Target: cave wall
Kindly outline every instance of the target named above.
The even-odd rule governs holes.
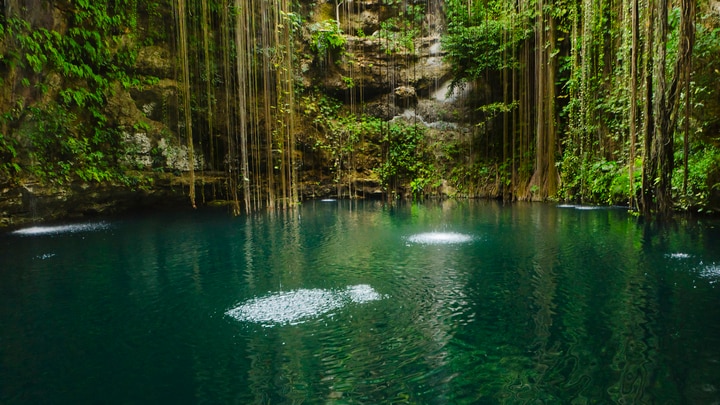
[[[181,200],[188,190],[181,175],[192,168],[200,172],[199,183],[212,185],[208,200],[225,197],[228,144],[222,123],[237,118],[236,104],[225,99],[226,87],[233,84],[223,79],[213,86],[215,105],[211,123],[205,111],[193,111],[194,158],[190,160],[181,115],[181,91],[172,2],[138,4],[134,31],[118,27],[106,40],[114,44],[111,52],[132,49],[134,62],[127,73],[135,77],[155,79],[139,85],[126,86],[116,80],[109,83],[102,109],[108,127],[117,129],[120,134],[110,147],[123,152],[112,164],[129,171],[142,173],[146,181],[137,187],[109,182],[101,184],[77,179],[62,183],[39,181],[28,168],[34,165],[26,134],[36,129],[37,123],[28,123],[26,109],[30,106],[41,110],[60,99],[62,90],[79,84],[77,78],[70,78],[50,67],[37,72],[24,63],[10,63],[6,57],[0,65],[3,86],[0,95],[0,112],[13,118],[2,120],[0,133],[20,148],[14,156],[3,157],[22,169],[0,171],[0,224],[11,225],[25,221],[61,217],[63,204],[74,212],[100,213],[120,209],[124,206],[151,203],[160,199]],[[346,108],[388,121],[401,117],[411,107],[423,121],[452,120],[453,114],[439,115],[449,101],[436,93],[449,79],[449,69],[442,59],[439,37],[444,27],[440,12],[428,9],[418,22],[410,45],[400,46],[398,38],[403,35],[401,5],[390,6],[375,0],[347,3],[341,8],[330,2],[305,3],[298,6],[303,21],[296,34],[296,79],[304,90],[317,89],[346,103]],[[64,35],[78,23],[72,19],[78,5],[66,0],[6,0],[2,18],[22,17],[35,29],[40,27]],[[335,177],[326,170],[332,165],[327,154],[298,146],[297,152],[303,164],[300,170],[302,198],[342,194]],[[372,171],[381,159],[378,140],[365,140],[356,157],[346,196],[372,196],[381,192]],[[337,17],[346,43],[342,50],[331,55],[317,54],[311,47],[310,24]],[[19,44],[6,36],[0,45],[3,55],[18,49]],[[313,124],[299,111],[297,131],[302,132]],[[82,138],[83,126],[79,119],[68,132]],[[261,132],[263,123],[273,119],[260,114],[260,123],[254,130]],[[74,111],[82,120],[82,107]],[[45,211],[37,208],[44,205],[53,206]],[[135,194],[137,199],[122,197]]]

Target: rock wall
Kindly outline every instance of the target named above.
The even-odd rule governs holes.
[[[10,229],[37,222],[108,215],[141,208],[178,207],[188,206],[187,200],[188,184],[180,177],[169,175],[158,174],[147,184],[132,188],[124,184],[85,182],[75,182],[65,185],[52,185],[33,183],[6,186],[0,189],[0,229],[5,228]],[[222,185],[223,180],[215,178],[201,178],[200,183],[207,187],[209,197],[216,188],[211,186]]]
[[[142,172],[147,181],[140,186],[79,181],[42,184],[24,171],[14,178],[0,178],[0,226],[13,226],[30,221],[113,212],[129,207],[167,202],[186,203],[188,186],[182,174],[192,168],[200,172],[199,181],[212,185],[212,190],[224,190],[225,186],[221,171],[225,169],[227,144],[223,130],[224,121],[238,119],[233,105],[224,100],[225,87],[233,84],[221,80],[213,89],[217,107],[212,122],[202,123],[218,135],[212,139],[205,139],[203,134],[195,134],[195,155],[190,159],[180,116],[180,95],[173,26],[157,27],[157,21],[173,21],[171,3],[159,3],[154,16],[138,15],[138,32],[120,33],[117,48],[128,47],[137,50],[132,75],[158,78],[153,83],[127,87],[115,82],[107,93],[103,111],[109,126],[121,129],[117,146],[125,153],[115,163],[129,170]],[[400,4],[391,6],[376,0],[358,2],[348,2],[342,9],[330,1],[302,5],[303,21],[297,43],[299,81],[308,89],[315,87],[346,102],[350,100],[362,105],[362,112],[387,121],[406,118],[410,107],[422,123],[447,122],[462,114],[450,114],[447,100],[436,97],[436,93],[449,79],[450,70],[442,60],[440,37],[443,27],[441,13],[428,11],[411,43],[400,44],[402,32],[387,27],[387,21],[402,21]],[[303,198],[338,196],[374,197],[383,193],[371,170],[378,164],[380,147],[366,139],[366,143],[355,154],[355,166],[346,170],[345,178],[340,181],[326,170],[334,164],[322,152],[313,156],[299,148],[298,154],[306,153],[303,167],[299,168],[300,190]],[[0,105],[5,113],[16,105],[41,107],[58,98],[61,90],[68,85],[66,78],[54,71],[35,73],[25,70],[0,66],[4,86],[0,96]],[[65,34],[75,7],[63,1],[10,0],[5,10],[24,10],[31,24]],[[329,61],[311,50],[308,26],[314,22],[338,17],[346,42],[344,49]],[[46,91],[40,92],[20,84],[27,75],[35,75],[30,82],[47,83]],[[311,118],[298,115],[298,132],[311,125]],[[148,41],[143,36],[152,32],[163,40]],[[198,109],[193,119],[207,120],[208,116]],[[4,126],[0,134],[11,135],[16,128]],[[32,159],[22,151],[15,159]],[[227,198],[221,193],[212,191],[213,198]],[[22,167],[30,167],[32,161],[19,162]],[[0,50],[5,50],[9,44],[0,42]],[[19,117],[14,125],[21,126],[23,117]],[[273,118],[260,116],[260,123]]]

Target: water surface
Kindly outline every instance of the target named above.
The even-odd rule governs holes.
[[[710,221],[684,221],[670,226],[644,225],[620,209],[456,201],[387,207],[375,202],[338,201],[306,201],[298,210],[233,218],[223,211],[155,214],[74,224],[43,225],[0,235],[0,403],[381,403],[490,404],[629,403],[708,404],[720,401],[720,226]]]

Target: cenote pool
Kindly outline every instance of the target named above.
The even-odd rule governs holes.
[[[307,201],[297,210],[232,218],[225,210],[146,214],[88,222],[42,225],[0,235],[0,403],[237,403],[587,404],[711,404],[720,402],[720,222],[687,219],[673,225],[643,224],[622,209],[464,201],[450,201],[388,207],[377,202]]]

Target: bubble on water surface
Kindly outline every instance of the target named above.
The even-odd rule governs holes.
[[[599,210],[606,209],[609,207],[599,206],[585,206],[579,205],[574,207],[577,210]]]
[[[470,242],[474,238],[470,235],[453,232],[428,232],[412,235],[407,239],[409,243],[426,244],[453,244]]]
[[[687,259],[692,257],[691,255],[687,253],[677,252],[675,253],[669,253],[665,255],[667,258],[674,259]]]
[[[30,236],[35,235],[60,234],[65,233],[72,233],[94,231],[110,228],[108,224],[104,222],[98,222],[96,223],[72,224],[68,225],[46,226],[36,226],[15,230],[13,234]]]
[[[716,284],[720,279],[720,265],[713,263],[714,264],[707,265],[700,270],[700,276],[706,279],[708,279],[710,284]]]
[[[345,292],[351,301],[357,303],[363,303],[382,299],[382,296],[370,286],[365,284],[348,287]]]
[[[591,205],[586,205],[566,204],[560,204],[555,206],[558,208],[565,208],[585,211],[592,210],[604,210],[613,209],[626,208],[628,207],[613,206]]]
[[[246,321],[260,324],[264,326],[285,325],[294,325],[298,324],[340,308],[351,302],[362,303],[378,300],[383,297],[370,286],[362,284],[348,287],[340,291],[321,289],[301,289],[273,294],[269,296],[260,298],[254,298],[226,312],[226,314],[240,321]]]

